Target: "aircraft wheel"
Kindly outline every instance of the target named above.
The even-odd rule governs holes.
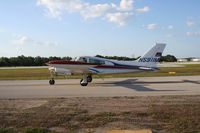
[[[56,84],[55,83],[55,81],[56,80],[53,79],[49,80],[49,84],[52,85]]]
[[[87,82],[92,82],[92,76],[87,76]]]
[[[87,86],[88,84],[89,83],[85,83],[81,82],[84,80],[82,78],[80,81],[80,85],[83,86]]]

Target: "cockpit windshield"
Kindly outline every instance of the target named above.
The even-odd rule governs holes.
[[[80,57],[75,60],[78,61],[88,63],[96,64],[100,65],[104,65],[105,63],[105,61],[100,59],[98,59],[91,57]]]
[[[80,57],[76,60],[78,61],[87,63],[88,61],[87,62],[87,58],[83,57]]]
[[[89,63],[91,63],[100,65],[104,65],[105,63],[105,61],[97,59],[89,58]]]

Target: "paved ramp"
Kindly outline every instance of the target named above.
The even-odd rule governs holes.
[[[200,76],[182,76],[178,77],[161,77],[127,78],[123,78],[105,79],[104,81],[100,79],[94,79],[93,82],[86,87],[79,86],[79,79],[60,80],[56,80],[56,85],[52,86],[48,85],[48,80],[24,80],[12,81],[14,80],[8,81],[0,81],[0,99],[7,98],[49,98],[72,97],[104,97],[127,96],[151,96],[174,95],[200,95]]]

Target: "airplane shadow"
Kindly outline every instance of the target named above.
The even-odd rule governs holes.
[[[146,87],[147,85],[152,84],[170,84],[185,83],[189,83],[200,84],[200,82],[196,81],[185,80],[179,81],[148,81],[150,82],[137,81],[137,79],[129,79],[122,81],[118,82],[96,83],[94,84],[98,86],[99,85],[105,87],[109,87],[118,86],[130,89],[141,92],[144,91],[155,91],[159,92],[160,90],[160,92],[167,91],[183,91],[185,90],[181,90],[179,89],[180,90],[174,89],[173,90],[167,89],[161,89],[163,90],[154,89]]]
[[[191,83],[196,84],[200,84],[200,81],[196,81],[186,80],[182,80],[186,83]]]

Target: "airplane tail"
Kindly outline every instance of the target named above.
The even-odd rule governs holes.
[[[147,52],[137,60],[136,60],[141,66],[149,68],[157,68],[157,63],[159,62],[162,55],[162,53],[164,50],[166,46],[166,44],[162,43],[156,43],[156,45],[155,45]]]

